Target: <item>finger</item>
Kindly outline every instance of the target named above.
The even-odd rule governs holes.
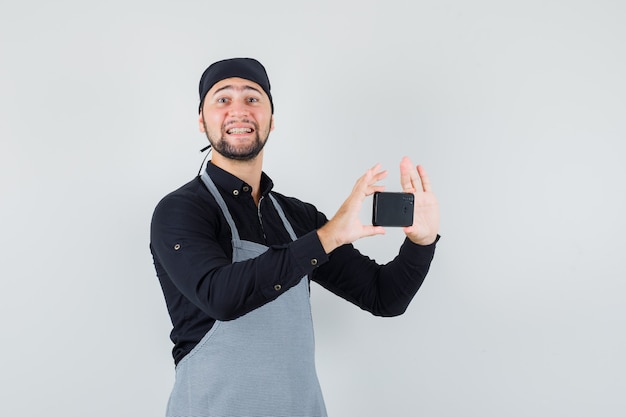
[[[369,183],[373,177],[374,178],[380,171],[381,166],[380,164],[376,164],[376,165],[372,167],[365,171],[363,175],[357,180],[357,183],[362,182],[364,182]]]
[[[388,171],[384,170],[381,170],[381,164],[377,164],[365,172],[357,182],[356,186],[358,187],[375,185],[379,181],[383,179],[388,175]]]
[[[419,175],[421,181],[422,187],[425,192],[432,192],[432,188],[429,177],[428,176],[425,169],[420,165],[417,166],[417,171]]]
[[[374,236],[375,235],[385,234],[385,230],[384,227],[380,226],[363,226],[363,233],[362,237]]]
[[[382,180],[387,177],[388,173],[387,169],[376,174],[373,178],[373,183],[375,183]]]
[[[368,196],[369,196],[375,193],[376,192],[382,192],[385,190],[385,186],[379,185],[381,186],[372,186],[368,187],[365,191],[365,195]]]
[[[372,176],[377,174],[381,170],[382,166],[380,163],[377,163],[366,172],[366,176],[368,174],[372,175]]]
[[[412,189],[412,190],[408,192],[422,192],[423,190],[421,181],[417,169],[412,167],[409,171],[409,176]]]
[[[362,177],[358,179],[353,189],[353,194],[361,200],[375,192],[384,190],[384,186],[376,184],[383,179],[388,175],[388,171],[378,171],[380,168],[380,164],[377,165],[368,170]]]
[[[376,164],[375,166],[368,171],[368,184],[372,184],[377,182],[383,179],[388,175],[388,171],[386,170],[382,170],[382,168],[381,164]]]
[[[405,192],[412,192],[414,191],[412,182],[411,177],[410,171],[414,169],[412,164],[409,158],[405,156],[401,161],[400,166],[400,178],[402,190]]]

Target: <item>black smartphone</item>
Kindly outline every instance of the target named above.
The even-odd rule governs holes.
[[[372,224],[376,226],[401,227],[411,226],[413,224],[414,204],[414,195],[411,193],[395,192],[375,192],[373,196]]]

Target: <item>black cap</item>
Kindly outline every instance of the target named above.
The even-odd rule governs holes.
[[[246,79],[257,83],[269,97],[272,113],[274,112],[274,107],[270,90],[270,84],[268,76],[264,67],[259,61],[251,58],[233,58],[215,62],[208,67],[202,75],[199,85],[199,92],[200,98],[199,113],[202,107],[204,99],[209,90],[218,82],[224,79],[236,77]]]

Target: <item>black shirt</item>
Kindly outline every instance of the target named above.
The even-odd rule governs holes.
[[[256,258],[232,264],[231,230],[215,200],[199,177],[164,197],[156,207],[151,224],[151,248],[155,267],[164,295],[173,326],[170,337],[174,344],[173,355],[176,364],[199,342],[217,320],[225,321],[237,318],[273,300],[298,283],[304,275],[336,294],[375,315],[392,316],[402,314],[421,285],[428,271],[436,245],[418,246],[406,239],[395,259],[382,267],[350,245],[343,245],[327,256],[315,231],[327,222],[327,218],[312,205],[274,192],[272,180],[263,172],[261,180],[261,199],[258,206],[253,202],[251,186],[209,162],[206,169],[225,201],[238,229],[241,239],[267,245],[269,250]],[[293,242],[268,196],[270,191],[279,203],[298,238]]]

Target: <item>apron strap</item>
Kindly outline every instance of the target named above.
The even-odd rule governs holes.
[[[202,180],[215,199],[218,205],[222,211],[231,230],[233,240],[240,240],[238,230],[225,202],[214,183],[211,179],[205,169],[200,176]],[[269,196],[282,221],[285,228],[294,242],[297,238],[297,237],[282,208],[274,196],[269,192]]]
[[[274,206],[282,220],[285,228],[288,232],[290,236],[293,241],[297,240],[297,237],[289,221],[288,221],[282,208],[277,201],[274,196],[270,193],[269,196]]]
[[[224,200],[220,194],[217,188],[206,171],[205,169],[201,174],[201,178],[215,199],[221,209],[226,220],[230,227],[232,235],[232,239],[238,241],[240,240],[238,230],[235,225],[234,221],[228,209]]]

